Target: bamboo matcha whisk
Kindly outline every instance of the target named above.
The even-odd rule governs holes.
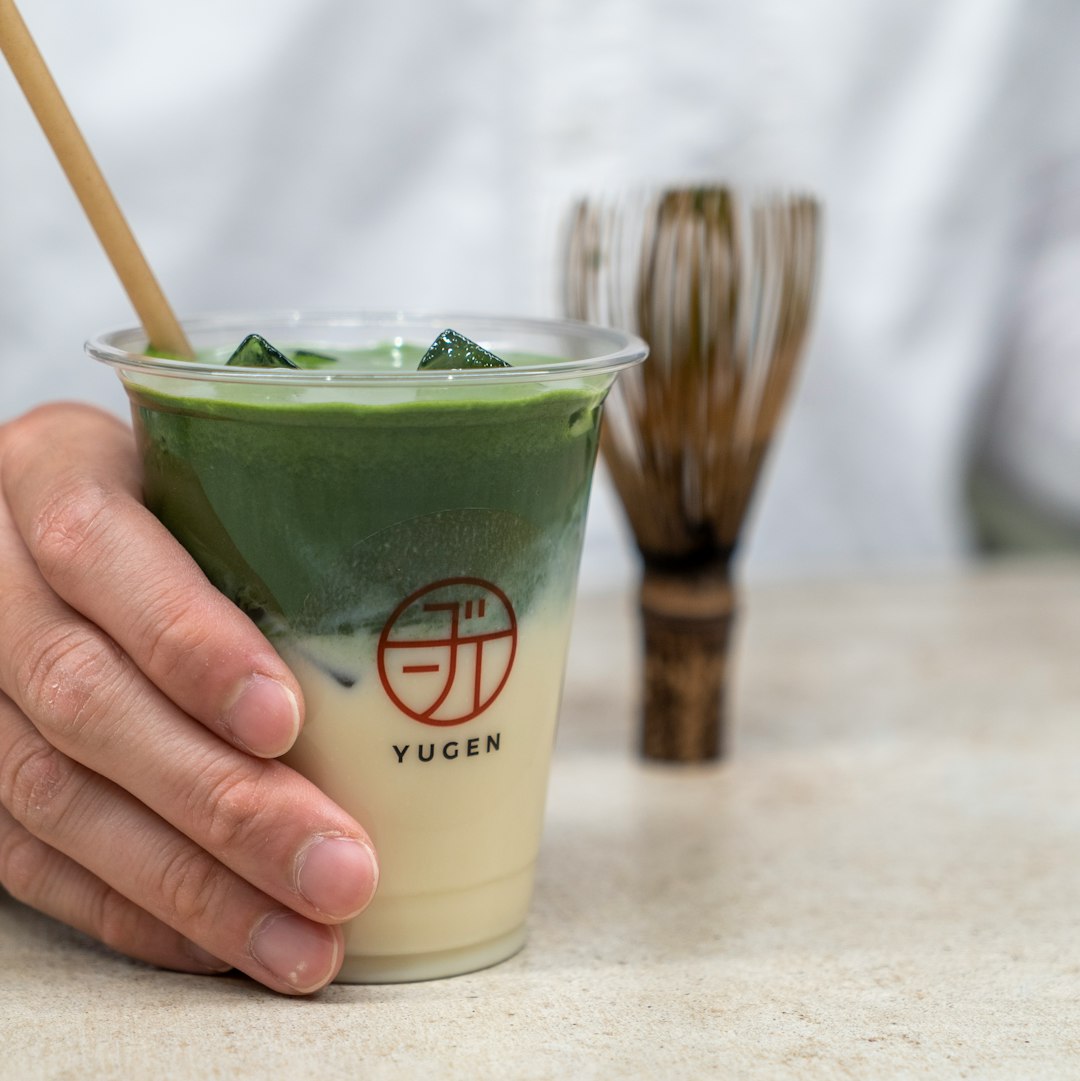
[[[582,200],[572,209],[565,253],[565,300],[569,316],[635,331],[651,346],[647,362],[621,375],[606,408],[601,448],[645,562],[640,595],[645,650],[642,753],[651,759],[703,761],[723,755],[725,667],[735,600],[730,566],[761,466],[780,419],[806,335],[814,299],[818,265],[819,206],[811,196],[744,195],[721,186],[637,193],[619,200]]]

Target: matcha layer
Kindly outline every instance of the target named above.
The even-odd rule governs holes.
[[[128,384],[144,467],[146,503],[188,549],[216,586],[256,619],[268,633],[336,634],[378,630],[403,597],[435,580],[475,576],[495,583],[509,595],[521,617],[546,582],[573,583],[596,444],[602,387],[577,384],[563,388],[487,388],[481,393],[466,386],[420,387],[410,400],[386,404],[280,401],[228,401],[228,387],[218,388],[218,397],[173,395]]]

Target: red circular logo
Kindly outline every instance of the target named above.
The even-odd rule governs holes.
[[[518,622],[507,594],[492,583],[479,578],[463,577],[438,581],[414,592],[400,603],[384,625],[378,644],[378,668],[384,690],[397,707],[412,719],[434,726],[454,726],[476,718],[492,704],[507,682],[516,656]]]

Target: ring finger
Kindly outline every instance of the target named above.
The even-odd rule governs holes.
[[[310,921],[277,903],[230,870],[126,792],[50,747],[11,701],[0,694],[0,801],[16,824],[40,842],[73,860],[92,876],[139,906],[158,923],[169,926],[210,954],[282,993],[308,993],[326,984],[340,968],[343,941],[341,929]],[[8,858],[45,860],[37,875],[21,871],[24,893],[42,889],[41,873],[58,874],[49,908],[60,918],[96,932],[103,922],[89,914],[89,906],[107,901],[100,892],[95,898],[86,878],[72,873],[32,848],[19,853],[19,835],[8,828],[5,848]],[[107,932],[117,948],[133,954],[134,939],[127,936],[150,926],[121,906],[119,918],[132,921],[131,927]]]

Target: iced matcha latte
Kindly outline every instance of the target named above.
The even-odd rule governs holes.
[[[643,357],[642,343],[619,333],[572,323],[454,317],[286,317],[186,324],[201,364],[143,357],[139,332],[118,332],[89,344],[91,354],[117,367],[130,397],[144,467],[146,502],[194,556],[215,585],[251,616],[289,662],[304,688],[307,725],[289,761],[364,824],[379,850],[380,888],[370,907],[347,927],[343,981],[392,981],[451,975],[502,960],[523,943],[602,401],[618,369]],[[455,365],[453,355],[418,372],[424,351],[449,325],[511,366]],[[301,367],[226,365],[238,341],[255,329]]]

